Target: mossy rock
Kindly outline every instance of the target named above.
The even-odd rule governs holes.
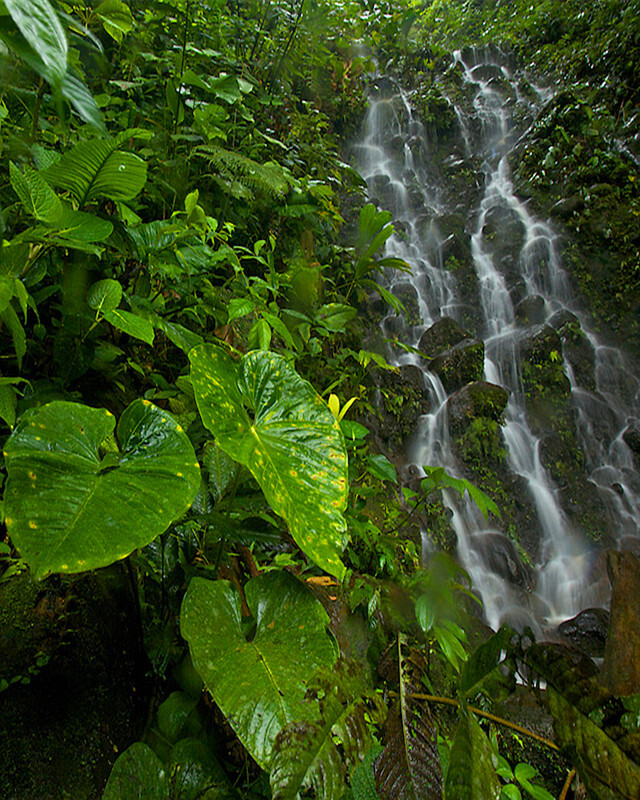
[[[484,342],[477,340],[465,340],[437,356],[429,363],[428,368],[439,376],[445,390],[449,394],[465,385],[482,379],[484,370]]]
[[[418,347],[426,356],[433,358],[456,345],[466,339],[470,338],[469,332],[464,330],[455,320],[449,317],[442,317],[430,326],[421,336]]]
[[[508,402],[508,392],[501,386],[484,381],[476,381],[463,387],[454,393],[447,401],[447,405],[449,420],[449,428],[453,437],[464,433],[475,418],[484,418],[499,422]]]

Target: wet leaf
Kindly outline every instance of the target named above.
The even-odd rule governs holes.
[[[142,340],[151,346],[153,343],[155,334],[153,326],[151,322],[130,312],[125,311],[121,309],[115,309],[104,313],[104,318],[115,327],[133,337]]]
[[[189,507],[200,483],[200,472],[191,443],[177,424],[167,413],[143,400],[136,400],[124,411],[116,432],[122,451],[107,455],[120,461],[115,465],[101,460],[100,445],[113,433],[115,418],[105,409],[95,409],[69,402],[55,401],[24,416],[4,447],[8,478],[4,501],[6,523],[12,539],[38,579],[52,572],[72,573],[101,567],[127,556],[135,549],[149,543]]]
[[[68,48],[65,34],[57,14],[48,0],[4,0],[4,4],[16,25],[33,50],[45,65],[47,80],[54,85],[59,86],[64,78],[67,68],[67,60]]]
[[[61,201],[56,194],[37,171],[25,164],[22,173],[14,163],[10,162],[9,168],[11,184],[27,212],[39,220],[47,222],[56,222],[62,215],[63,209]]]
[[[418,676],[413,674],[418,653],[412,661],[404,657],[400,645],[400,638],[396,657],[400,670],[400,700],[389,710],[383,733],[384,749],[374,766],[376,788],[382,800],[442,800],[442,778],[437,741],[437,729],[428,706],[413,699],[411,695],[421,689]]]
[[[182,606],[180,631],[189,644],[194,665],[208,689],[242,742],[262,768],[269,769],[274,740],[281,729],[290,722],[312,719],[317,709],[305,697],[308,682],[317,670],[330,668],[337,658],[336,644],[326,632],[328,617],[320,604],[303,584],[286,572],[270,572],[250,580],[245,587],[246,601],[256,621],[256,635],[248,642],[242,628],[240,596],[230,582],[219,580],[214,582],[196,578],[191,581]]]
[[[142,742],[136,742],[120,755],[113,768],[102,796],[102,800],[168,800],[168,780],[163,764],[150,747]]]
[[[71,192],[82,207],[96,198],[104,197],[114,200],[130,200],[141,191],[146,181],[147,173],[147,164],[134,153],[120,151],[118,141],[97,138],[81,141],[63,155],[59,161],[46,169],[42,174],[49,183]]]
[[[461,707],[458,725],[451,753],[445,784],[445,800],[498,800],[501,791],[499,779],[492,762],[491,744],[477,721],[465,708]]]
[[[297,544],[319,566],[340,579],[345,572],[340,555],[346,544],[346,525],[343,515],[347,497],[347,462],[345,445],[338,424],[325,403],[308,383],[300,378],[281,356],[270,352],[251,352],[236,363],[220,349],[209,344],[190,351],[192,381],[197,403],[205,426],[213,432],[220,447],[234,459],[248,467],[260,485],[271,507],[285,519]]]

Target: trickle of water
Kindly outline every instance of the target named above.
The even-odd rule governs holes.
[[[485,342],[485,379],[509,390],[503,429],[507,467],[527,493],[536,513],[540,539],[533,586],[515,576],[517,556],[506,534],[488,527],[473,504],[445,494],[458,540],[458,554],[482,598],[487,622],[494,628],[504,621],[541,631],[591,606],[608,602],[601,586],[590,581],[594,548],[566,514],[560,502],[560,489],[541,464],[540,441],[528,422],[519,353],[528,331],[517,319],[513,298],[516,285],[519,299],[535,298],[544,322],[561,313],[578,322],[595,357],[595,386],[580,386],[569,356],[564,362],[576,416],[578,435],[594,490],[600,492],[620,538],[640,534],[640,480],[630,452],[621,435],[630,418],[639,415],[640,383],[620,351],[602,344],[590,328],[589,318],[576,307],[559,255],[557,234],[547,223],[535,217],[513,191],[508,156],[517,137],[509,118],[514,104],[531,111],[550,98],[550,91],[527,83],[529,91],[521,91],[521,77],[508,69],[506,60],[495,51],[455,52],[452,59],[473,102],[464,108],[446,96],[460,126],[459,137],[467,158],[483,164],[484,188],[477,206],[468,210],[473,263],[477,279],[477,332]],[[357,162],[372,201],[393,212],[396,228],[404,233],[388,241],[388,254],[405,259],[412,273],[386,276],[390,290],[408,281],[417,294],[422,324],[399,327],[398,318],[390,315],[382,322],[383,332],[399,335],[416,348],[423,332],[442,316],[468,323],[468,305],[453,273],[443,267],[442,251],[447,240],[440,235],[440,221],[456,211],[427,155],[430,150],[425,131],[411,107],[410,97],[389,79],[382,79],[372,91],[362,139],[356,146]],[[425,383],[431,395],[432,412],[422,417],[409,458],[417,466],[443,466],[454,475],[461,473],[448,436],[447,393],[436,375],[425,370]],[[496,253],[493,238],[508,235],[513,247],[502,259]],[[418,357],[404,353],[395,363],[424,364]]]

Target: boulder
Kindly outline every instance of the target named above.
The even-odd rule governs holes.
[[[581,612],[573,618],[565,621],[558,626],[558,631],[563,638],[570,642],[586,655],[593,658],[603,657],[609,621],[609,613],[606,609],[598,608],[589,608]]]
[[[438,320],[425,331],[420,339],[418,346],[419,350],[429,357],[433,358],[439,354],[451,348],[462,341],[469,338],[470,334],[466,331],[453,319],[449,317],[443,317]]]
[[[508,392],[501,386],[484,381],[476,381],[464,386],[453,394],[447,402],[447,409],[449,417],[449,428],[452,435],[456,436],[464,433],[474,418],[482,417],[499,421],[508,401]]]
[[[549,320],[549,325],[554,328],[561,338],[563,354],[571,365],[576,381],[578,385],[591,391],[596,391],[595,370],[595,353],[591,343],[582,331],[579,319],[576,315],[566,309],[562,309],[556,312]]]
[[[629,551],[612,551],[607,554],[607,569],[612,588],[610,607],[610,623],[605,645],[602,669],[599,678],[600,682],[616,695],[625,696],[640,692],[640,561]]]
[[[480,555],[483,561],[488,568],[504,580],[516,586],[527,589],[532,588],[533,578],[532,571],[524,565],[512,541],[500,532],[488,532],[475,535],[472,542],[473,547]]]
[[[640,456],[640,420],[634,419],[625,430],[622,435],[623,440],[634,453],[636,455]]]
[[[543,297],[539,295],[530,295],[532,296],[526,297],[517,304],[514,310],[516,322],[523,325],[534,325],[543,323],[545,320],[545,301]]]
[[[528,361],[532,364],[537,365],[545,365],[554,360],[553,352],[555,352],[559,358],[562,352],[562,342],[560,337],[556,331],[549,325],[542,324],[532,327],[523,332],[520,337],[519,346],[521,359]]]
[[[416,325],[421,323],[419,300],[418,293],[414,285],[408,281],[403,281],[393,286],[391,290],[392,294],[405,306],[405,318],[408,325]]]
[[[449,395],[467,384],[482,380],[484,369],[484,342],[477,340],[464,340],[434,358],[428,365],[428,369],[438,375],[446,391]]]

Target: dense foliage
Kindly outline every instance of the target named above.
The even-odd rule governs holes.
[[[27,573],[79,597],[86,572],[119,562],[133,584],[152,686],[147,724],[117,761],[102,795],[107,800],[260,797],[376,798],[549,798],[509,736],[478,722],[492,704],[513,692],[522,642],[511,630],[482,634],[469,579],[449,556],[440,553],[423,569],[418,521],[444,488],[469,494],[485,515],[500,513],[491,500],[471,484],[428,466],[423,481],[400,488],[394,467],[377,449],[363,422],[377,414],[371,371],[393,371],[383,356],[362,346],[368,297],[374,292],[401,312],[402,304],[377,283],[378,269],[406,267],[382,252],[393,229],[389,214],[365,202],[362,180],[341,154],[340,144],[353,134],[365,103],[365,83],[376,56],[400,64],[407,56],[417,9],[372,0],[257,2],[0,0],[0,313],[3,354],[0,379],[6,537],[0,543],[0,584],[7,585]],[[543,48],[556,10],[547,2],[525,12],[523,3],[497,3],[492,27],[485,6],[434,3],[422,11],[418,33],[433,49],[465,44],[476,29],[532,51]],[[623,58],[616,32],[635,38],[636,19],[606,27],[617,73],[595,119],[626,120],[637,100],[636,60]],[[600,40],[578,55],[570,40],[616,14],[612,4],[565,11],[546,61],[577,74]],[[559,793],[569,769],[556,763],[544,778]],[[1,691],[24,679],[17,674],[1,676]],[[42,660],[54,655],[55,642],[47,642]],[[632,213],[637,196],[625,186]]]

